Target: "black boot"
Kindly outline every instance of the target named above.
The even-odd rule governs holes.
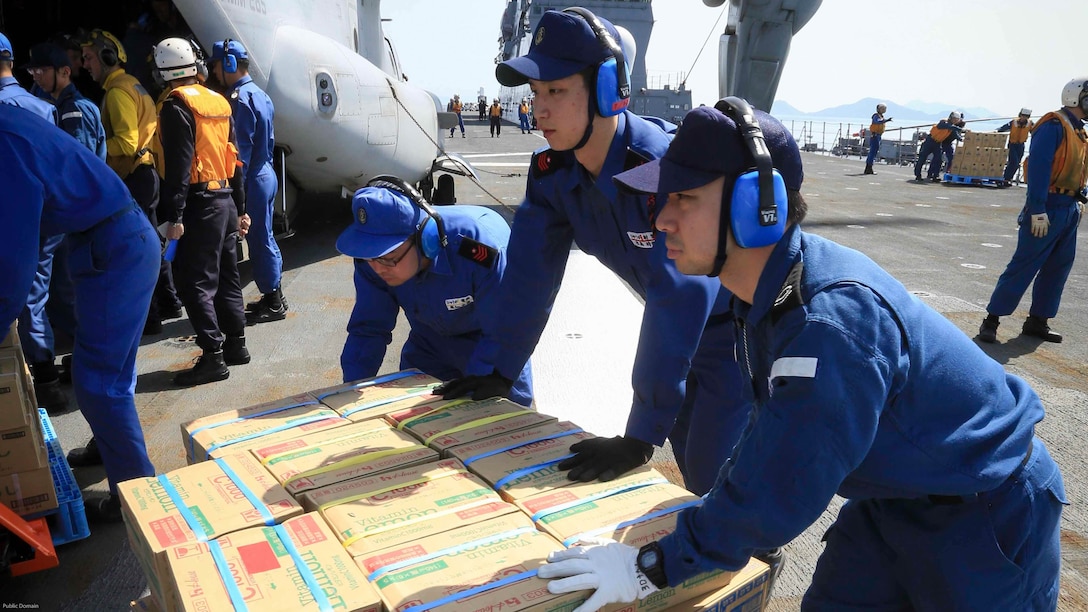
[[[68,462],[71,467],[87,467],[91,466],[102,465],[103,461],[96,440],[92,437],[88,443],[83,447],[74,449],[67,454],[67,458]]]
[[[238,336],[227,336],[223,345],[223,359],[226,365],[232,366],[248,364],[251,360],[251,356],[247,349],[244,335]]]
[[[37,399],[38,406],[46,408],[48,414],[53,415],[64,411],[68,406],[68,399],[60,387],[60,374],[54,362],[50,360],[41,362],[33,362],[29,364],[34,386],[34,392]]]
[[[867,164],[865,167],[863,174],[870,175],[875,174],[873,170],[873,168],[871,164]]]
[[[120,500],[118,495],[112,493],[107,496],[98,496],[90,497],[86,500],[85,507],[86,516],[89,522],[96,523],[120,523],[123,519]]]
[[[174,378],[174,384],[183,387],[199,385],[228,379],[230,372],[224,360],[223,350],[211,351],[205,350],[197,360],[193,368],[178,373]]]
[[[281,289],[278,287],[271,292],[264,295],[254,308],[246,312],[246,321],[249,326],[267,322],[282,320],[286,318],[286,313],[288,309],[288,304],[282,293]]]
[[[999,317],[994,315],[988,314],[979,328],[978,337],[980,341],[988,343],[996,343],[996,335],[999,324]]]
[[[72,355],[65,355],[61,360],[61,367],[58,371],[59,381],[63,384],[70,384],[72,379]]]
[[[1052,331],[1049,327],[1047,318],[1038,317],[1030,314],[1025,321],[1022,328],[1022,334],[1039,338],[1045,341],[1055,343],[1061,343],[1063,339],[1062,334]]]
[[[764,601],[769,601],[772,596],[772,592],[777,578],[780,574],[786,562],[786,556],[783,548],[774,548],[774,549],[763,551],[759,551],[755,554],[755,558],[766,563],[770,566],[770,571],[768,577],[766,595]]]

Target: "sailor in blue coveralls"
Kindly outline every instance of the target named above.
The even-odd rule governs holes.
[[[248,72],[249,58],[245,47],[238,41],[228,39],[214,43],[211,61],[214,75],[227,89],[225,95],[231,103],[239,152],[238,156],[244,167],[245,176],[246,210],[251,223],[246,239],[249,245],[254,281],[262,295],[261,300],[246,305],[246,322],[250,325],[285,319],[288,306],[281,289],[282,257],[273,233],[273,212],[278,183],[272,163],[274,144],[274,109],[271,99],[253,80]]]
[[[487,208],[474,206],[446,206],[434,212],[415,189],[392,177],[379,177],[353,195],[354,222],[337,239],[338,251],[355,259],[356,302],[348,326],[348,336],[340,359],[345,382],[376,376],[380,368],[401,308],[412,328],[401,352],[400,369],[416,368],[441,380],[451,380],[483,366],[474,361],[495,351],[495,345],[482,331],[482,322],[493,315],[494,295],[506,267],[506,251],[510,231],[505,219]],[[508,397],[526,407],[532,404],[531,369],[527,362],[517,375]]]
[[[740,375],[733,358],[733,332],[727,309],[728,295],[714,279],[682,276],[667,259],[664,246],[652,226],[656,198],[618,193],[610,178],[621,171],[661,156],[670,138],[661,128],[625,110],[627,99],[619,94],[618,66],[630,65],[632,58],[620,47],[618,30],[605,20],[572,12],[547,11],[541,18],[528,54],[498,65],[495,76],[506,87],[529,83],[533,91],[535,117],[550,146],[533,154],[525,199],[516,213],[512,228],[509,267],[500,288],[496,318],[486,328],[499,342],[499,350],[469,380],[453,381],[443,390],[450,397],[472,392],[476,398],[498,393],[531,356],[548,319],[573,243],[619,275],[646,303],[632,379],[634,397],[625,435],[579,442],[571,450],[577,454],[559,465],[574,480],[612,479],[650,460],[654,447],[669,439],[687,487],[699,495],[709,490],[744,426],[750,409],[739,395]]]
[[[33,375],[35,392],[41,406],[54,413],[67,407],[69,401],[60,387],[60,374],[55,364],[54,327],[74,339],[76,329],[74,295],[68,265],[68,245],[64,235],[42,237],[38,273],[32,286],[26,309],[20,314],[20,338]],[[55,106],[59,115],[59,126],[104,161],[106,157],[106,136],[97,104],[81,95],[71,81],[71,63],[68,54],[60,47],[51,43],[42,43],[31,48],[27,70],[31,73],[39,96]]]
[[[124,184],[102,161],[76,140],[25,110],[0,105],[0,159],[5,159],[4,206],[0,207],[0,269],[4,270],[5,282],[0,285],[0,326],[7,328],[24,305],[36,269],[39,235],[68,235],[70,246],[70,268],[76,296],[76,312],[79,322],[73,352],[72,379],[77,402],[97,441],[109,481],[111,496],[87,500],[88,518],[121,520],[116,484],[134,478],[154,475],[135,408],[136,355],[157,277],[161,254],[158,236]]]
[[[959,112],[952,111],[947,119],[941,120],[931,128],[930,132],[921,145],[914,169],[915,180],[922,181],[921,170],[927,158],[932,155],[933,159],[930,163],[927,173],[927,180],[934,182],[940,182],[940,174],[943,163],[942,156],[947,156],[949,167],[951,164],[952,152],[952,143],[956,140],[962,140],[962,120]]]
[[[1088,77],[1071,80],[1062,90],[1062,109],[1045,114],[1035,126],[1031,136],[1026,203],[1020,214],[1017,247],[1008,265],[999,278],[987,306],[987,315],[979,329],[979,340],[994,343],[1000,317],[1012,314],[1029,286],[1034,281],[1031,305],[1022,329],[1023,334],[1057,343],[1062,341],[1062,335],[1050,329],[1048,321],[1057,314],[1064,288],[1076,256],[1077,233],[1082,214],[1088,177],[1088,136],[1085,129],[1085,119],[1088,115]]]
[[[808,207],[798,191],[803,175],[797,144],[780,122],[732,97],[715,105],[690,111],[661,164],[646,165],[615,178],[632,189],[670,195],[656,222],[679,269],[690,274],[716,273],[733,294],[746,396],[754,403],[752,418],[736,450],[701,506],[681,511],[675,532],[639,549],[616,542],[597,541],[554,553],[539,571],[553,593],[593,587],[597,590],[579,612],[589,612],[608,602],[630,601],[712,569],[743,568],[753,550],[787,543],[818,519],[836,493],[848,499],[825,537],[826,544],[801,610],[1054,610],[1059,592],[1059,521],[1066,497],[1059,469],[1033,431],[1045,411],[1035,391],[980,350],[961,330],[919,300],[865,255],[799,229]]]

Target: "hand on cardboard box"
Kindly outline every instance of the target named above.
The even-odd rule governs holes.
[[[573,612],[595,612],[606,604],[635,602],[659,590],[637,567],[636,560],[639,549],[613,540],[602,538],[586,538],[577,546],[549,553],[546,565],[539,567],[538,577],[552,579],[548,584],[549,593],[558,594],[594,589],[594,593]]]
[[[616,436],[612,438],[595,438],[579,442],[571,446],[571,451],[576,454],[558,464],[558,470],[569,470],[568,479],[584,482],[588,482],[597,479],[604,481],[612,480],[631,470],[647,463],[654,453],[653,445],[635,438],[624,436]]]

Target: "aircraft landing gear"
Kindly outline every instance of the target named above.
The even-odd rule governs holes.
[[[455,182],[452,176],[448,174],[443,174],[438,177],[437,184],[432,197],[432,203],[437,204],[452,204],[456,203],[455,190]]]

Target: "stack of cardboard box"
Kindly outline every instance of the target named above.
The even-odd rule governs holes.
[[[48,454],[43,437],[30,373],[22,353],[15,324],[3,331],[4,337],[0,343],[0,501],[18,514],[29,515],[57,509],[58,503],[50,468]]]
[[[677,513],[702,501],[646,466],[610,482],[576,483],[556,468],[575,442],[594,437],[571,424],[503,400],[447,401],[430,394],[438,381],[412,370],[318,391],[279,402],[208,417],[183,426],[183,439],[195,462],[229,449],[232,453],[158,477],[122,483],[121,493],[130,539],[147,573],[156,601],[141,601],[139,610],[157,606],[164,610],[230,609],[244,603],[249,610],[320,609],[324,596],[336,609],[397,612],[569,611],[589,593],[553,595],[536,573],[550,552],[588,536],[611,537],[638,547],[675,530]],[[730,598],[753,610],[762,603],[766,566],[755,560],[742,573],[712,572],[627,606],[608,606],[605,611],[657,612],[718,590],[711,603]],[[301,430],[330,416],[319,411],[329,410],[346,422],[317,431]]]
[[[979,132],[969,131],[964,133],[964,139],[957,149],[950,170],[951,174],[965,177],[988,178],[1002,178],[1008,155],[1006,148],[1007,134],[998,132]]]

